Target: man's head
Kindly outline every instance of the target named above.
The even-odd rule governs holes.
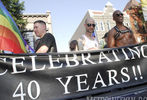
[[[114,10],[113,16],[113,20],[117,23],[123,23],[123,18],[124,20],[123,15],[123,14],[120,10],[116,10],[115,12]]]
[[[36,36],[41,37],[46,33],[46,23],[45,22],[41,20],[38,20],[34,22],[34,31],[36,35]]]
[[[77,40],[72,40],[70,43],[70,50],[72,51],[76,51],[77,48],[78,50],[78,44]]]
[[[102,38],[106,40],[105,41],[106,43],[108,40],[108,32],[106,33],[105,34]]]
[[[95,28],[95,23],[94,19],[90,17],[91,18],[87,18],[85,21],[85,24],[86,32],[91,33],[93,33]]]

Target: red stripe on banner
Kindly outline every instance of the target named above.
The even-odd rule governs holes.
[[[5,50],[10,51],[14,53],[24,53],[24,51],[23,51],[19,42],[17,38],[12,31],[5,27],[0,25],[0,48],[1,50]]]

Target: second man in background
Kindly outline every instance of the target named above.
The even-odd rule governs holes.
[[[82,35],[82,36],[79,40],[79,46],[80,50],[95,50],[99,49],[99,47],[96,35],[92,35],[94,34],[95,24],[96,26],[94,19],[92,18],[88,18],[85,20],[85,24],[84,24],[86,31],[86,33]]]

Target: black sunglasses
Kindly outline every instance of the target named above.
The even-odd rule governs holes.
[[[95,27],[95,24],[87,24],[88,27],[92,26]]]
[[[120,13],[115,15],[118,16],[116,17],[123,16],[123,13]]]

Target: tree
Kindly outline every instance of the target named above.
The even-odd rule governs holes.
[[[26,20],[25,21],[22,17],[22,12],[24,9],[24,2],[21,2],[20,4],[19,0],[1,0],[6,8],[9,12],[13,18],[21,32],[23,32],[24,28],[25,30]]]
[[[144,34],[147,33],[147,29],[146,25],[147,23],[144,18],[143,11],[141,6],[134,6],[136,7],[132,7],[129,9],[133,10],[131,14],[131,16],[135,19],[137,19],[139,28],[138,31],[141,31],[139,32],[143,34],[144,32]]]

